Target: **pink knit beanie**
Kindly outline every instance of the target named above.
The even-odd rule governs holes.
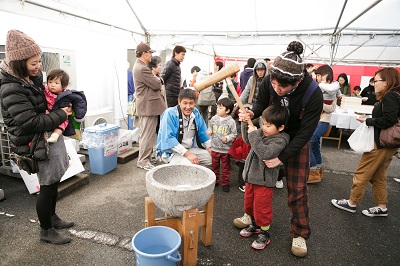
[[[35,42],[35,41],[24,33],[18,30],[10,30],[7,34],[5,49],[6,59],[9,61],[16,61],[30,58],[37,55],[41,55],[42,51],[39,46]]]

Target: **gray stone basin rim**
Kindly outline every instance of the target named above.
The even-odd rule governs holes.
[[[209,169],[205,167],[197,165],[175,164],[174,165],[167,164],[161,165],[151,170],[146,173],[146,187],[150,197],[157,207],[167,214],[178,217],[182,217],[182,211],[196,208],[200,209],[208,202],[214,190],[215,184],[215,174]]]

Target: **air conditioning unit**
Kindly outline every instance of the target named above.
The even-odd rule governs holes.
[[[77,89],[76,78],[75,52],[71,50],[66,50],[54,48],[43,48],[42,59],[42,70],[44,75],[43,78],[45,83],[47,79],[47,74],[52,70],[61,68],[69,74],[70,82],[67,89],[75,90]]]
[[[87,112],[84,123],[84,128],[89,127],[100,124],[105,123],[114,123],[114,112],[112,111],[100,111],[102,110],[99,111]]]

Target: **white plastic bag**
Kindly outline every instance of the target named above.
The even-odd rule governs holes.
[[[367,126],[365,122],[358,127],[356,129],[351,135],[348,139],[348,142],[350,146],[355,152],[359,153],[370,152],[374,147],[374,127],[372,126]]]

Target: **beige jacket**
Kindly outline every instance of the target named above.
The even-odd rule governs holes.
[[[137,103],[137,114],[140,116],[154,116],[161,115],[166,108],[165,101],[161,91],[162,83],[160,78],[153,75],[149,67],[145,63],[138,59],[137,59],[135,64],[133,68],[133,72],[135,89],[135,95]]]
[[[329,123],[330,121],[331,113],[335,111],[336,107],[336,98],[332,103],[331,105],[323,104],[323,112],[320,119],[320,122],[325,122]]]

